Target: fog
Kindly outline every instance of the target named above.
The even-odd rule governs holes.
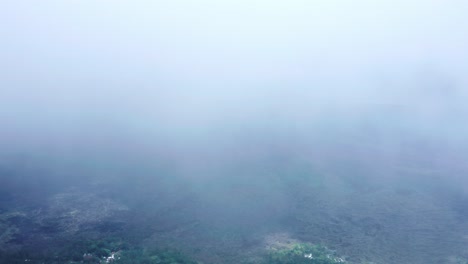
[[[343,1],[188,0],[165,1],[12,1],[0,3],[0,235],[0,255],[26,253],[36,263],[60,263],[37,258],[60,250],[65,241],[116,237],[140,248],[174,248],[202,263],[257,263],[267,247],[291,242],[320,243],[340,253],[350,263],[465,263],[468,258],[468,203],[468,124],[465,119],[468,114],[468,34],[467,2],[459,0],[435,1]],[[88,261],[64,256],[61,260]],[[15,263],[5,257],[0,262]]]

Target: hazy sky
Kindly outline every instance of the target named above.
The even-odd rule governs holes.
[[[373,1],[369,0],[276,1],[256,0],[217,1],[213,0],[189,1],[110,1],[106,0],[34,1],[3,1],[0,6],[0,117],[2,132],[10,135],[31,134],[31,127],[37,133],[49,133],[56,128],[75,130],[85,123],[90,127],[104,123],[119,123],[131,130],[137,123],[143,131],[157,124],[185,124],[188,128],[194,124],[214,124],[228,120],[267,119],[281,118],[295,120],[326,113],[323,109],[341,109],[345,112],[382,105],[404,105],[431,116],[461,103],[467,94],[468,38],[468,2],[461,0],[430,1],[412,0]]]

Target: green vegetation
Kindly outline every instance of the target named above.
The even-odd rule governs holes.
[[[337,257],[334,251],[330,250],[324,246],[318,245],[314,245],[306,243],[299,243],[292,245],[294,246],[284,249],[274,250],[270,252],[267,263],[270,264],[326,264],[345,263],[344,259]]]
[[[105,257],[109,257],[113,252],[117,252],[129,249],[129,245],[118,239],[106,238],[104,239],[89,240],[81,239],[76,241],[72,241],[66,244],[62,247],[60,251],[56,252],[56,258],[63,260],[68,260],[79,261],[83,260],[84,254],[88,254],[94,258],[101,259]]]
[[[186,256],[179,252],[170,250],[159,250],[151,251],[139,249],[134,249],[136,250],[131,250],[122,252],[121,257],[114,263],[129,264],[196,264],[197,262],[190,259]]]
[[[79,263],[87,263],[91,264],[104,263],[133,264],[196,264],[197,262],[192,260],[188,257],[177,251],[164,249],[147,250],[140,247],[131,247],[120,240],[108,238],[109,239],[88,240],[74,241],[64,244],[61,250],[57,251],[44,252],[31,254],[25,251],[7,254],[0,254],[0,263],[26,263],[24,262],[34,263],[61,264],[66,263],[70,264]]]

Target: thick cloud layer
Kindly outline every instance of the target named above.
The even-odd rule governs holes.
[[[18,1],[0,2],[0,210],[24,210],[23,217],[41,228],[44,219],[57,220],[63,232],[71,221],[73,231],[92,230],[89,223],[110,218],[132,230],[144,229],[148,244],[177,245],[221,264],[214,256],[232,256],[232,263],[239,263],[234,249],[244,253],[256,248],[263,237],[289,237],[275,232],[289,232],[294,239],[330,245],[358,260],[373,260],[378,263],[442,263],[450,257],[465,256],[468,185],[466,159],[468,155],[468,126],[466,121],[468,92],[468,33],[467,2],[460,0],[433,1],[309,0],[274,1],[258,0],[90,1]],[[44,234],[24,231],[24,244],[32,244]],[[105,214],[98,209],[109,205]],[[59,231],[54,238],[60,244]]]

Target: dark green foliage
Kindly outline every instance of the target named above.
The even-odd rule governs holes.
[[[323,246],[319,245],[314,245],[306,243],[300,243],[286,249],[274,250],[269,254],[267,263],[270,264],[326,264],[345,263],[343,260],[335,255],[334,252]]]
[[[132,264],[196,264],[197,262],[191,260],[186,256],[179,252],[171,250],[148,250],[138,247],[131,247],[121,240],[109,238],[104,239],[71,241],[63,244],[60,251],[56,251],[52,250],[47,252],[38,253],[38,252],[31,253],[26,251],[22,251],[14,253],[3,254],[0,251],[0,263],[7,263],[11,264],[20,263],[29,263],[33,264],[40,263],[54,264],[73,263],[106,263],[105,259],[110,256],[114,255],[114,259],[111,263]]]
[[[120,250],[124,250],[129,247],[120,240],[108,238],[109,239],[101,239],[91,240],[79,239],[72,241],[63,241],[58,247],[52,247],[46,251],[37,251],[33,248],[13,253],[0,254],[0,263],[46,263],[50,264],[61,263],[71,263],[84,261],[84,263],[98,263],[104,257],[110,256],[112,252],[116,252]],[[84,254],[90,254],[89,259],[84,258]]]
[[[120,259],[115,263],[130,264],[195,264],[198,262],[191,260],[186,256],[179,252],[170,250],[166,250],[148,251],[140,249],[131,250],[122,252]]]
[[[64,244],[61,250],[55,253],[60,259],[67,260],[79,261],[83,260],[83,254],[87,253],[92,255],[97,258],[107,257],[111,255],[112,252],[116,252],[120,250],[124,250],[130,247],[126,243],[118,239],[104,238],[105,239],[87,240],[82,240],[72,241],[68,243]]]

